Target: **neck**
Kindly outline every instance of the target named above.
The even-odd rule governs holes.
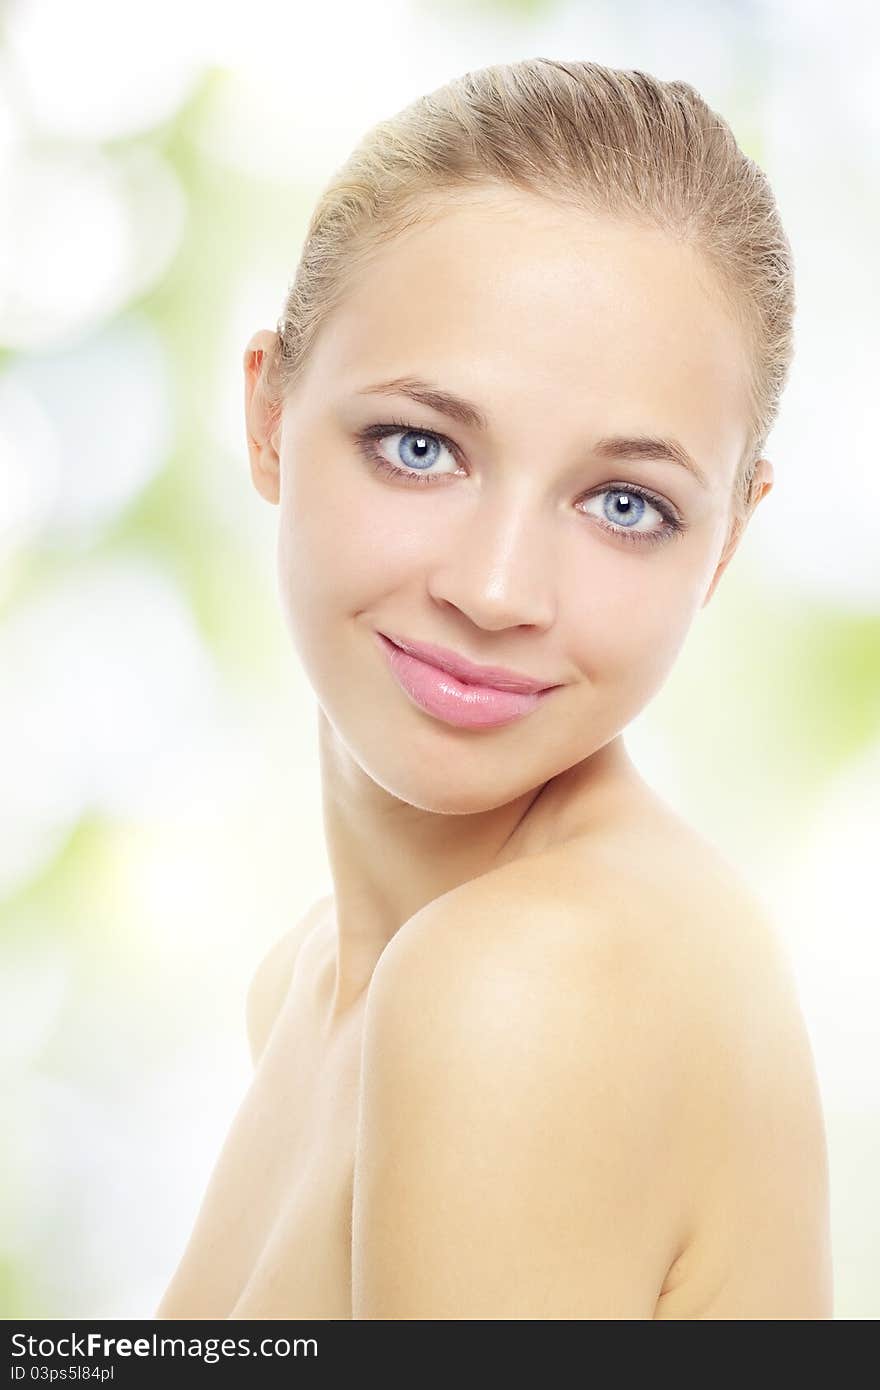
[[[501,806],[486,811],[467,814],[441,814],[409,805],[375,782],[352,757],[319,707],[319,744],[324,828],[334,892],[336,945],[333,1015],[341,1015],[364,993],[380,954],[399,928],[422,907],[452,889],[509,861],[569,837],[572,825],[608,802],[611,792],[637,777],[619,736],[583,762]]]

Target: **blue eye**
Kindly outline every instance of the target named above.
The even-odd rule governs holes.
[[[444,477],[464,473],[459,464],[445,471],[435,471],[434,466],[445,450],[456,459],[458,451],[455,445],[443,435],[419,428],[401,419],[369,426],[355,435],[358,446],[377,471],[408,483],[428,485],[438,482]],[[630,544],[645,546],[661,543],[685,531],[686,524],[665,501],[639,486],[620,481],[608,484],[585,500],[604,499],[601,517],[583,510],[583,503],[576,509],[595,521],[608,534]],[[400,440],[394,448],[401,463],[397,465],[378,450],[378,444],[385,439],[396,437]],[[659,516],[661,523],[648,528],[640,526],[647,512]]]
[[[368,427],[357,435],[358,445],[379,471],[416,483],[432,483],[445,474],[431,471],[444,449],[454,456],[455,450],[451,442],[435,432],[421,430],[400,420]],[[390,447],[403,466],[398,465],[378,450],[378,444],[385,439],[399,437],[399,443]]]
[[[416,434],[413,430],[401,434],[398,449],[404,464],[423,470],[429,468],[435,461],[441,446],[435,437],[424,434]]]
[[[629,542],[637,544],[660,542],[683,530],[684,526],[670,510],[639,487],[623,483],[614,483],[586,500],[602,500],[602,518],[596,518],[605,530]],[[656,513],[662,524],[640,529],[641,522],[645,519],[646,511]]]
[[[610,507],[607,502],[603,510],[606,517],[612,522],[620,522],[628,527],[636,525],[644,514],[647,503],[645,498],[635,492],[629,493],[614,490],[602,495],[614,499]],[[612,516],[610,512],[620,504],[622,516]]]

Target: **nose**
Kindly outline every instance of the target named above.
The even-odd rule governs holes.
[[[516,626],[546,628],[552,625],[556,613],[555,568],[552,555],[553,541],[546,519],[536,518],[535,508],[526,497],[511,497],[506,501],[486,495],[463,523],[446,534],[441,552],[428,573],[428,591],[435,603],[455,606],[477,626],[491,631]]]

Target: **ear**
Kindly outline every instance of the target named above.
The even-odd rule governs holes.
[[[269,330],[259,330],[250,338],[244,353],[245,409],[247,442],[252,480],[259,493],[268,501],[277,504],[280,498],[280,469],[279,450],[281,426],[277,411],[272,410],[265,386],[265,375],[268,362],[277,349],[277,334]]]
[[[700,607],[705,607],[714,593],[720,579],[733,556],[755,509],[764,496],[771,491],[774,484],[774,473],[772,464],[766,459],[760,459],[757,464],[746,514],[735,519],[715,570],[708,590]]]

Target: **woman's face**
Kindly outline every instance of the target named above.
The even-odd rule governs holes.
[[[280,503],[278,570],[283,609],[300,658],[328,720],[358,765],[395,797],[423,809],[455,813],[489,810],[512,800],[594,754],[627,726],[660,688],[726,560],[734,473],[748,430],[745,344],[695,252],[661,234],[560,209],[534,197],[491,190],[456,201],[435,223],[412,229],[381,251],[325,325],[274,434],[252,449],[254,479],[263,496]],[[427,711],[398,683],[378,633],[443,646],[476,663],[509,667],[556,685],[525,715],[490,728],[464,728]],[[259,441],[262,425],[249,371],[249,434]],[[694,472],[654,444],[626,445],[637,439],[662,441],[694,460]],[[377,386],[405,378],[422,383],[417,401],[405,389]],[[430,390],[470,403],[464,413],[424,394]]]

